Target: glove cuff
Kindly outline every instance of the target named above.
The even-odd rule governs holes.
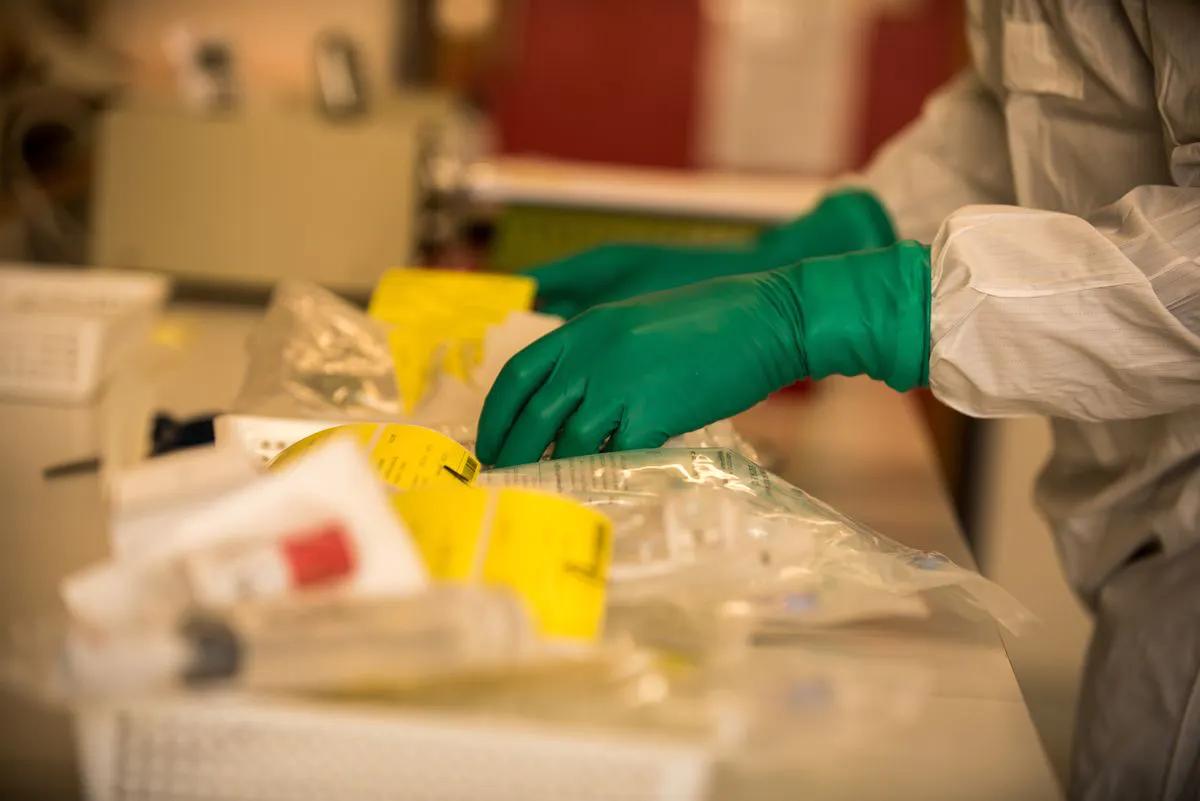
[[[809,376],[819,379],[833,374],[850,375],[866,374],[902,392],[929,384],[931,282],[929,248],[914,241],[903,241],[889,248],[809,261],[786,270],[802,311],[799,341],[803,343]]]

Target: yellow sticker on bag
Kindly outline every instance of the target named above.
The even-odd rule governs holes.
[[[445,344],[440,339],[429,336],[428,332],[397,326],[388,332],[388,341],[397,389],[406,414],[412,414],[417,404],[425,395],[433,376],[439,350],[444,350]]]
[[[334,427],[317,432],[291,445],[274,458],[267,469],[273,470],[286,466],[301,458],[319,444],[337,436],[353,437],[367,454],[372,466],[383,481],[396,489],[408,490],[421,487],[454,486],[459,487],[472,484],[478,475],[480,466],[478,460],[463,446],[440,432],[419,426],[391,423],[361,423]]]
[[[417,268],[393,268],[386,271],[377,284],[369,303],[368,314],[375,319],[390,323],[401,323],[415,316],[435,315],[452,317],[466,323],[502,321],[511,311],[529,311],[532,307],[537,287],[535,279],[523,276]]]
[[[384,273],[373,293],[367,310],[370,316],[390,326],[389,345],[395,366],[397,386],[406,411],[411,413],[426,393],[433,373],[440,370],[466,382],[471,371],[481,362],[484,336],[488,327],[501,322],[512,312],[532,309],[537,283],[529,277],[415,268],[393,268]]]
[[[391,501],[412,535],[433,578],[450,581],[476,581],[508,587],[518,593],[526,602],[539,632],[548,637],[594,640],[599,634],[603,620],[607,581],[612,552],[612,523],[607,517],[572,500],[533,490],[466,488],[427,489],[394,495]]]

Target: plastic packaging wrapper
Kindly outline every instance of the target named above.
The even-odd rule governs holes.
[[[440,358],[430,362],[427,393],[408,412],[397,388],[396,367],[388,340],[388,327],[345,300],[315,284],[287,280],[277,286],[265,315],[249,344],[249,362],[245,378],[232,410],[236,414],[335,421],[407,422],[432,428],[473,449],[477,424],[486,394],[510,356],[563,323],[559,317],[528,312],[515,312],[486,331],[481,359],[464,381],[452,374]],[[722,421],[670,440],[675,447],[728,448],[753,455],[753,451],[737,434],[729,421]]]
[[[512,485],[561,492],[602,510],[614,520],[615,533],[610,604],[617,606],[675,605],[686,611],[718,609],[726,618],[744,618],[756,627],[820,626],[883,617],[924,615],[918,593],[939,588],[954,588],[1010,630],[1020,630],[1030,614],[999,586],[935,553],[910,549],[853,521],[737,453],[723,449],[664,449],[579,457],[485,472],[479,481],[488,486]],[[674,623],[659,627],[678,635]]]
[[[265,415],[313,417],[329,416],[359,420],[398,419],[402,412],[384,326],[345,300],[311,283],[284,281],[276,287],[267,310],[249,345],[250,358],[241,391],[234,405],[235,410]]]

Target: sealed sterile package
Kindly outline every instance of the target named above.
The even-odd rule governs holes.
[[[615,522],[610,597],[614,605],[645,608],[646,602],[676,604],[687,610],[717,608],[726,616],[747,618],[757,626],[779,627],[838,624],[864,618],[924,615],[920,592],[953,587],[1012,631],[1029,621],[1029,613],[1000,587],[939,554],[909,548],[862,526],[732,450],[668,448],[594,455],[487,471],[478,479],[482,485],[528,487],[564,493],[604,512]]]

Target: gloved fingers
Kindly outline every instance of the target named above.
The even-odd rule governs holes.
[[[553,314],[565,320],[569,320],[577,314],[584,311],[584,306],[579,302],[575,300],[549,300],[538,303],[538,311],[544,314]]]
[[[606,438],[615,432],[620,424],[622,414],[620,406],[615,403],[610,409],[598,404],[589,404],[586,398],[569,418],[563,426],[556,442],[554,454],[554,458],[565,458],[593,454],[599,452]]]
[[[575,269],[579,260],[579,256],[574,256],[549,262],[524,271],[523,274],[537,281],[539,294],[555,294],[568,289],[581,278],[579,270]]]
[[[485,400],[478,426],[476,453],[484,464],[495,464],[507,434],[528,401],[547,379],[558,360],[561,350],[560,338],[553,332],[532,343],[512,357],[503,367]]]
[[[620,424],[605,450],[612,452],[660,447],[670,436],[660,430],[637,425],[637,421],[630,419],[626,410]]]
[[[595,277],[586,265],[592,260],[583,255],[549,263],[524,273],[537,281],[537,306],[540,311],[570,319],[586,309],[588,305],[586,299],[594,290]]]
[[[555,438],[567,418],[578,406],[583,399],[587,382],[580,380],[566,382],[551,378],[531,397],[508,432],[494,465],[502,467],[536,462]]]

